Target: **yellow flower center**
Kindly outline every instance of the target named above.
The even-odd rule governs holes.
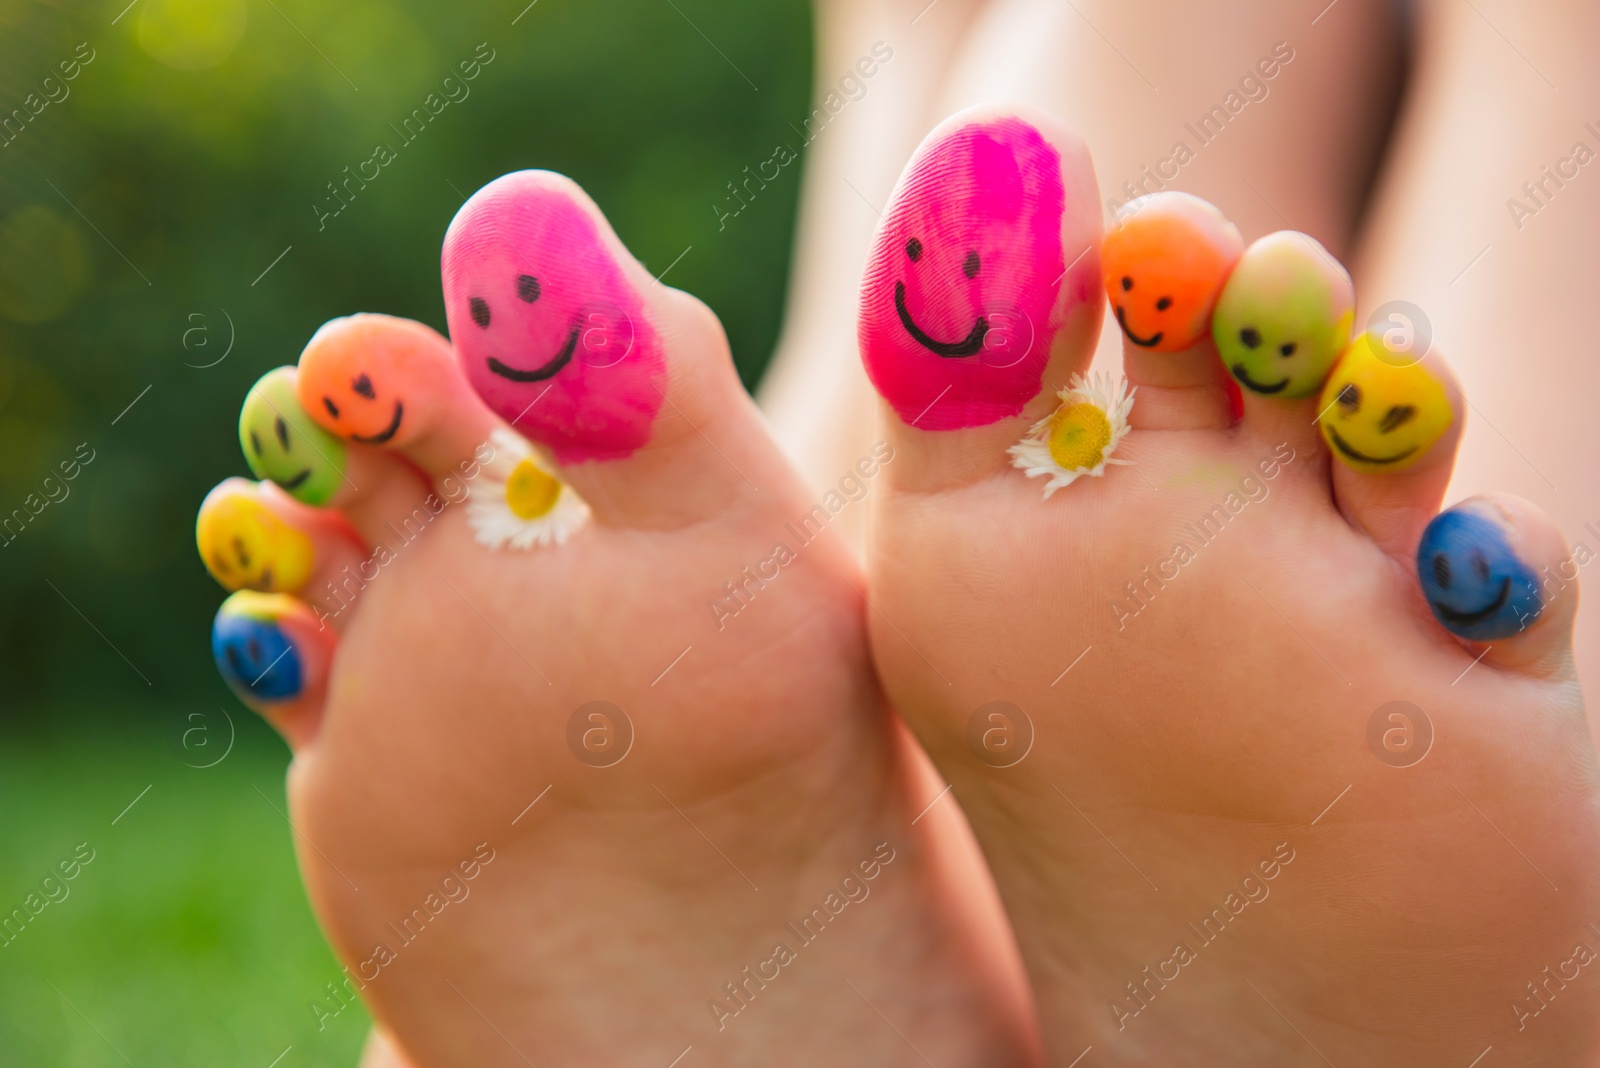
[[[1050,419],[1048,446],[1052,458],[1065,470],[1093,469],[1103,461],[1105,451],[1111,440],[1111,426],[1105,413],[1093,404],[1079,402],[1062,407]]]
[[[516,516],[524,520],[532,520],[545,516],[555,505],[563,488],[560,481],[543,470],[529,458],[523,458],[507,479],[505,491],[507,505]]]

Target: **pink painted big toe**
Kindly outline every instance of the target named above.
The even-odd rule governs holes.
[[[1062,226],[1065,201],[1060,154],[1035,127],[1020,118],[1007,116],[936,131],[908,167],[874,240],[863,285],[858,341],[869,378],[903,421],[923,429],[942,430],[981,425],[1018,414],[1039,389],[1053,339],[1065,320],[1065,309],[1057,299],[1064,270]]]
[[[665,391],[665,360],[660,338],[646,318],[643,299],[626,277],[597,215],[578,200],[583,196],[567,179],[546,171],[518,171],[482,187],[459,209],[446,234],[442,255],[443,287],[450,335],[469,382],[490,407],[527,436],[549,448],[559,463],[627,457],[645,444]]]

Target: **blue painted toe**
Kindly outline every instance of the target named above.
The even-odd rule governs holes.
[[[242,695],[264,702],[279,702],[295,699],[302,692],[304,681],[300,654],[276,620],[240,612],[230,608],[231,598],[218,613],[213,626],[212,647],[215,662],[225,680]]]
[[[1417,567],[1421,588],[1437,620],[1452,633],[1473,641],[1493,641],[1521,633],[1537,619],[1544,607],[1536,573],[1515,554],[1502,527],[1479,513],[1456,508],[1440,514],[1426,528],[1418,548]]]

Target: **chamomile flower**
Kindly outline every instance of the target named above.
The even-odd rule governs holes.
[[[468,519],[476,541],[494,550],[507,545],[524,550],[537,546],[560,545],[589,519],[589,508],[571,487],[562,482],[519,436],[499,428],[489,438],[495,452],[494,459],[485,465],[466,503]]]
[[[1116,448],[1129,429],[1127,418],[1133,404],[1133,393],[1125,378],[1113,381],[1110,375],[1100,372],[1088,378],[1075,373],[1068,387],[1058,391],[1061,404],[1051,415],[1035,424],[1021,442],[1008,450],[1016,467],[1023,470],[1029,478],[1049,476],[1043,492],[1045,498],[1082,476],[1102,476],[1108,464],[1128,464],[1127,460],[1113,458]]]

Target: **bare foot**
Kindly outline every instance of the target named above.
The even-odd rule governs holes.
[[[422,325],[371,314],[333,321],[316,334],[296,368],[272,372],[247,399],[240,430],[251,467],[295,494],[236,480],[218,488],[200,514],[201,554],[235,594],[218,615],[214,647],[223,674],[292,744],[288,807],[311,899],[357,990],[386,1032],[370,1052],[379,1064],[398,1046],[415,1065],[816,1064],[847,1056],[870,1064],[1029,1065],[1040,1057],[1020,965],[980,862],[948,805],[917,821],[933,790],[916,747],[887,710],[869,665],[857,568],[778,452],[738,383],[718,323],[699,301],[654,282],[573,183],[544,171],[496,180],[461,209],[445,242],[443,287],[455,347]],[[864,490],[896,461],[884,445],[846,473]]]
[[[1575,594],[1540,591],[1540,568],[1566,557],[1561,538],[1544,515],[1517,497],[1478,498],[1437,517],[1465,407],[1445,367],[1361,340],[1345,350],[1352,296],[1346,274],[1309,237],[1280,235],[1249,248],[1209,204],[1166,194],[1133,206],[1104,244],[1105,287],[1126,330],[1132,413],[1110,382],[1069,384],[1087,365],[1103,298],[1098,204],[1082,143],[1045,118],[989,108],[957,115],[928,136],[885,212],[863,287],[861,346],[897,456],[876,501],[871,557],[873,650],[886,688],[960,798],[992,867],[1030,969],[1052,1063],[1089,1065],[1582,1064],[1600,1053],[1600,978],[1591,975],[1600,947],[1600,780],[1570,651]],[[966,356],[937,348],[994,323],[1013,323]]]

